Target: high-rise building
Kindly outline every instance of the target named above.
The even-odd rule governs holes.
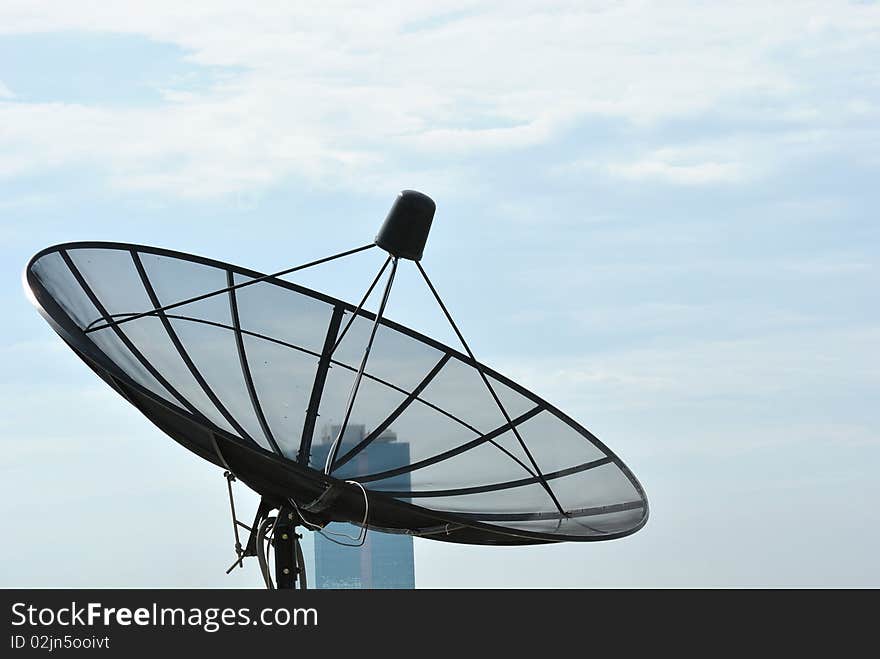
[[[368,588],[413,589],[415,584],[413,540],[411,536],[368,531],[363,547],[344,547],[320,534],[314,533],[313,561],[314,573],[311,577],[312,588]],[[369,445],[369,449],[357,455],[351,463],[355,473],[364,474],[381,471],[409,463],[409,444],[398,440],[395,433],[387,430]],[[364,425],[349,424],[341,441],[339,455],[361,441],[366,435]],[[331,426],[328,431],[313,448],[313,455],[320,463],[328,453],[333,440],[339,435],[340,426]],[[325,531],[357,536],[360,528],[345,524],[329,524]],[[410,479],[407,473],[394,484],[404,490],[409,489]],[[333,538],[345,543],[353,542],[345,538]]]

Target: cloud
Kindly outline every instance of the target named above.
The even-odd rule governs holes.
[[[632,180],[655,179],[666,182],[687,185],[694,185],[740,181],[743,177],[742,167],[737,163],[715,162],[706,162],[690,164],[672,163],[658,159],[645,159],[634,162],[618,164],[612,163],[608,164],[605,169],[610,175]]]
[[[15,97],[15,94],[0,80],[0,99],[11,99]]]
[[[366,8],[342,2],[326,8],[282,6],[255,11],[245,2],[141,2],[95,12],[89,3],[13,2],[0,8],[0,33],[12,34],[69,31],[134,34],[177,45],[188,62],[235,69],[206,89],[166,89],[164,103],[154,108],[83,106],[57,99],[54,103],[0,102],[0,177],[10,177],[70,164],[98,168],[116,186],[206,199],[265,188],[293,176],[316,184],[364,189],[377,180],[413,170],[412,163],[430,159],[425,166],[442,172],[444,158],[499,152],[562,140],[568,128],[586,117],[614,117],[637,126],[690,118],[715,110],[746,121],[768,116],[814,128],[835,123],[843,115],[867,116],[877,104],[867,71],[859,94],[843,103],[816,93],[834,68],[854,71],[874,49],[880,17],[877,7],[847,5],[826,16],[823,3],[786,2],[748,7],[675,3],[653,6],[638,2],[578,4],[509,3],[500,8],[460,1]],[[712,158],[692,159],[651,152],[602,158],[601,169],[612,176],[685,185],[739,182],[754,175],[753,162]]]
[[[558,178],[568,179],[597,174],[629,181],[644,181],[687,186],[712,185],[730,185],[750,183],[828,146],[816,136],[814,130],[783,123],[771,131],[754,129],[734,122],[723,130],[715,129],[710,136],[680,137],[678,142],[647,149],[643,146],[627,147],[633,153],[621,155],[620,146],[555,166],[551,173]],[[839,143],[840,135],[831,136],[826,134],[823,138],[832,143]]]
[[[821,396],[829,391],[850,392],[855,398],[862,391],[874,388],[880,383],[874,364],[864,361],[880,337],[880,328],[863,327],[798,332],[783,328],[744,338],[695,340],[689,336],[658,346],[611,350],[596,353],[549,358],[525,363],[519,361],[508,364],[504,372],[549,397],[568,400],[571,405],[583,407],[585,397],[598,406],[632,410],[687,404],[716,399],[790,398],[802,394]]]

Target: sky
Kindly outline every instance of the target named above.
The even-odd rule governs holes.
[[[481,548],[415,540],[417,587],[667,587],[880,586],[880,478],[880,312],[877,305],[880,185],[880,5],[876,2],[414,2],[377,4],[135,1],[115,4],[5,0],[0,6],[0,302],[6,317],[0,329],[0,514],[6,530],[0,549],[0,586],[259,586],[257,565],[222,574],[235,557],[222,472],[174,444],[96,377],[54,334],[22,293],[21,272],[30,257],[45,246],[71,240],[118,240],[186,251],[269,272],[370,242],[399,189],[419,189],[437,200],[437,212],[423,262],[478,358],[555,404],[592,431],[631,467],[648,493],[652,517],[641,532],[618,541],[519,548]],[[453,345],[455,339],[411,264],[399,271],[386,315]],[[295,281],[356,303],[382,259],[374,251],[293,276]],[[238,486],[239,505],[247,518],[257,499]]]

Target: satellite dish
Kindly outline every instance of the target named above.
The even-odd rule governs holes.
[[[245,556],[258,556],[267,586],[272,587],[267,546],[274,546],[277,587],[305,586],[296,526],[322,530],[329,522],[350,522],[363,528],[467,544],[512,545],[615,539],[634,533],[648,521],[648,503],[641,485],[622,461],[590,432],[552,405],[476,360],[420,262],[434,214],[434,201],[419,192],[405,191],[399,195],[373,243],[269,275],[213,260],[159,248],[108,242],[76,242],[49,247],[36,254],[25,269],[26,284],[41,313],[64,341],[103,379],[165,433],[197,455],[226,470],[239,566]],[[412,260],[464,347],[464,353],[387,319],[384,314],[400,260]],[[358,306],[281,279],[284,275],[378,246],[388,255]],[[237,478],[263,497],[251,526],[236,519],[231,483]],[[376,315],[363,307],[384,274],[386,280]],[[243,546],[238,527],[251,531]]]

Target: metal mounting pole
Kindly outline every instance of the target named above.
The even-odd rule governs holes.
[[[297,518],[294,512],[285,506],[280,509],[273,537],[274,543],[275,575],[277,589],[296,589],[299,581],[299,588],[305,588],[305,566],[300,563],[298,545],[300,537],[296,532],[296,522]]]

